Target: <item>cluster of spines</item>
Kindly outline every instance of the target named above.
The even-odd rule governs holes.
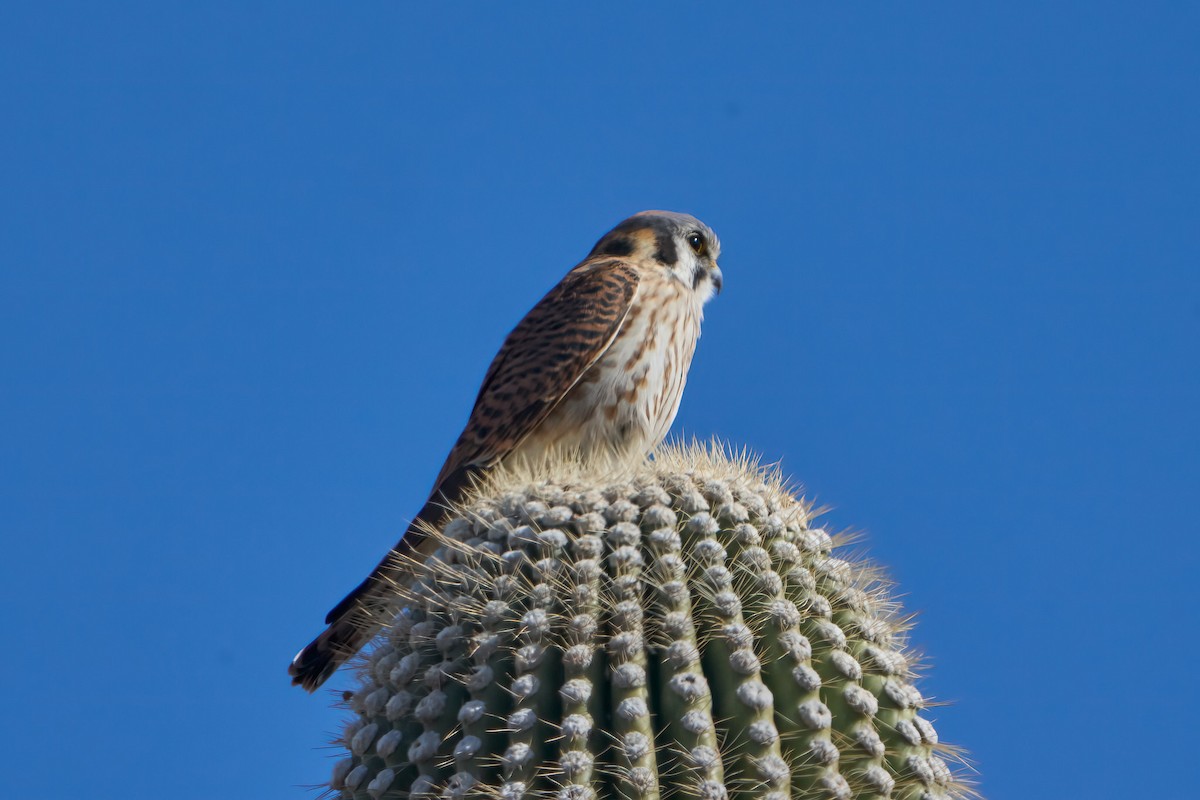
[[[362,687],[348,699],[356,715],[342,738],[351,755],[336,766],[331,786],[346,797],[379,800],[390,797],[619,798],[935,798],[967,795],[938,753],[948,752],[919,711],[924,702],[912,683],[902,621],[876,572],[833,556],[831,537],[808,524],[808,509],[758,474],[731,461],[712,460],[701,469],[648,475],[598,491],[538,484],[477,501],[446,525],[437,559],[412,567],[413,581],[396,589],[400,610],[364,666]]]

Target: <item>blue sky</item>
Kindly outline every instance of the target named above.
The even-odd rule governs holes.
[[[424,4],[145,4],[8,6],[0,15],[0,371],[0,597],[7,619],[0,685],[7,739],[0,756],[11,797],[303,798],[328,775],[332,752],[320,746],[342,715],[287,684],[287,660],[404,528],[463,423],[484,370],[509,327],[617,220],[646,207],[695,212],[722,236],[725,291],[712,306],[675,430],[749,446],[782,466],[897,578],[931,664],[924,690],[953,704],[936,711],[941,736],[970,750],[990,798],[1190,798],[1200,551],[1195,510],[1200,469],[1200,13],[1185,4],[949,4],[842,10],[743,4]]]

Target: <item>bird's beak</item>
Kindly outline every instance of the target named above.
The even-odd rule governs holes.
[[[723,284],[723,275],[721,270],[715,263],[710,270],[710,279],[714,287],[716,294],[720,294]]]

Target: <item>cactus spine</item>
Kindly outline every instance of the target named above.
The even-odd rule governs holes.
[[[811,522],[810,508],[747,459],[696,446],[666,451],[633,476],[595,478],[566,464],[541,476],[498,475],[445,524],[436,557],[412,567],[373,651],[360,662],[358,689],[343,696],[353,715],[340,741],[350,752],[335,768],[330,785],[341,797],[363,800],[416,797],[588,800],[894,798],[909,800],[963,797],[971,794],[942,758],[951,752],[924,717],[906,646],[907,624],[877,570],[834,555],[834,540]]]

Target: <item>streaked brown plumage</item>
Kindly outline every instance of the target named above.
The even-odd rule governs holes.
[[[313,692],[339,665],[364,646],[375,632],[377,607],[384,603],[377,590],[398,575],[400,554],[424,553],[421,526],[438,524],[444,507],[461,499],[474,476],[498,464],[520,460],[536,462],[556,451],[571,452],[585,459],[640,459],[661,442],[676,414],[700,330],[703,304],[721,288],[722,275],[716,263],[720,244],[710,228],[689,215],[651,210],[632,216],[604,236],[585,259],[542,299],[510,333],[487,372],[469,420],[439,474],[429,498],[400,541],[363,582],[326,615],[327,629],[295,657],[289,669],[293,682]]]

